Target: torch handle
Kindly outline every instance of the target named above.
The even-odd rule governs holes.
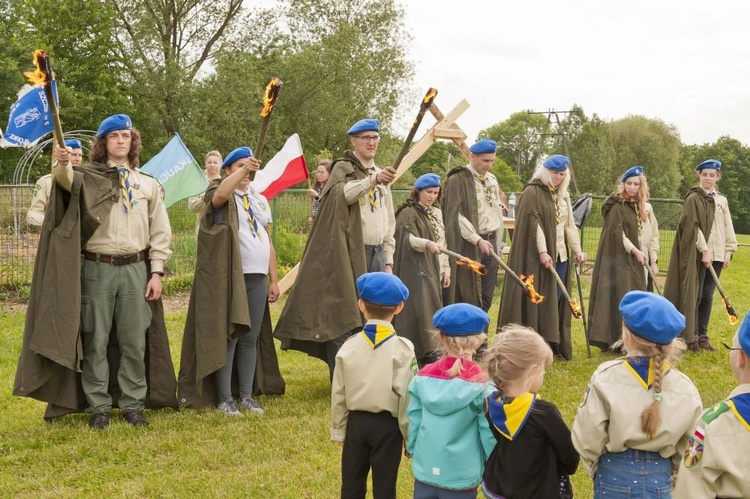
[[[660,296],[662,294],[661,290],[656,280],[656,277],[654,273],[649,264],[646,264],[645,267],[646,267],[651,278],[653,283],[654,288]]]
[[[260,160],[260,156],[264,145],[270,121],[271,114],[263,118],[260,131],[254,152],[254,156]],[[254,180],[256,172],[252,170],[249,174],[250,181]]]
[[[505,272],[509,276],[515,280],[528,292],[527,285],[521,279],[502,259],[498,254],[491,250],[491,255]]]
[[[52,83],[54,80],[54,76],[51,67],[49,55],[47,52],[43,52],[43,56],[41,60],[41,66],[46,76],[46,80],[44,84],[44,91],[50,107],[50,113],[52,117],[54,130],[54,135],[56,136],[57,144],[60,148],[65,148],[65,141],[60,119],[59,114],[59,110],[52,87]]]
[[[400,164],[408,152],[412,142],[427,110],[429,109],[433,101],[437,91],[431,88],[421,103],[420,108],[410,130],[409,131],[400,151],[393,163],[392,167],[397,170]],[[433,94],[430,98],[430,94]]]
[[[573,301],[567,290],[565,285],[555,269],[553,268],[547,268],[552,274],[556,281],[558,287],[568,303],[570,303]]]
[[[718,290],[719,290],[721,296],[726,300],[727,296],[724,289],[720,282],[719,278],[715,271],[713,267],[713,265],[709,265],[707,268],[710,272]]]

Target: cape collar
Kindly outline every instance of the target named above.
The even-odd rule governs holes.
[[[538,398],[538,394],[527,392],[508,401],[499,395],[499,392],[494,392],[488,399],[488,409],[493,425],[499,433],[511,442],[522,429],[526,422]]]

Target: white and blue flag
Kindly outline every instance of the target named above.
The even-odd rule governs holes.
[[[43,86],[24,85],[18,93],[18,100],[11,106],[8,124],[0,140],[0,147],[22,147],[27,148],[33,146],[45,135],[53,130],[54,126],[49,103]],[[53,94],[57,100],[56,84],[54,80],[51,82]]]

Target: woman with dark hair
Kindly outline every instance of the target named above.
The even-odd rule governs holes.
[[[621,177],[617,190],[605,200],[602,209],[604,221],[599,243],[592,281],[589,308],[589,343],[605,350],[611,348],[621,337],[620,325],[622,321],[618,306],[626,292],[637,290],[646,290],[645,266],[648,265],[649,256],[641,249],[641,235],[644,225],[650,223],[646,207],[649,196],[649,191],[643,167],[635,166],[626,171]]]
[[[440,193],[440,176],[431,173],[420,176],[415,183],[409,198],[396,210],[396,222],[394,264],[393,271],[410,290],[410,299],[406,301],[403,311],[394,318],[394,326],[399,333],[413,342],[417,359],[420,367],[436,360],[434,353],[437,347],[435,332],[432,322],[432,317],[442,306],[442,288],[447,288],[450,284],[450,269],[447,256],[440,253],[440,248],[445,248],[445,232],[441,210],[434,205]]]
[[[309,224],[313,221],[317,215],[320,201],[320,196],[330,176],[332,161],[329,159],[321,159],[318,163],[315,173],[315,180],[312,185],[308,190],[308,194],[312,200],[312,214],[309,220]]]

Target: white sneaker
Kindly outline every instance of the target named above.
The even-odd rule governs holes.
[[[237,408],[233,400],[229,401],[218,403],[217,410],[225,414],[233,416],[242,416],[242,414]]]
[[[245,397],[240,400],[240,408],[244,410],[258,414],[264,414],[264,410],[250,397]]]

